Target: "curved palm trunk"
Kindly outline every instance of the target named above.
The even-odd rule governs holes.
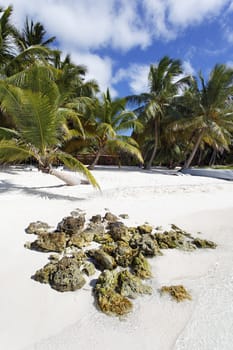
[[[145,169],[151,169],[152,164],[154,160],[157,150],[158,146],[158,123],[157,119],[155,120],[154,129],[155,127],[154,132],[154,145],[152,153],[150,158],[148,162],[145,166]]]
[[[203,128],[198,136],[197,140],[192,152],[191,153],[189,157],[182,168],[183,169],[189,168],[198,149],[202,140],[204,133],[205,129]]]
[[[71,174],[67,172],[62,172],[54,169],[50,169],[49,174],[56,176],[57,178],[61,180],[65,183],[70,186],[73,186],[83,184],[88,184],[89,182],[85,180],[81,180],[78,176],[77,178],[74,174]]]
[[[101,155],[102,150],[100,149],[99,149],[96,155],[94,160],[90,166],[88,168],[89,170],[93,170],[98,163],[99,159]]]

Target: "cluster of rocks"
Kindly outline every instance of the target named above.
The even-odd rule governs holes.
[[[104,217],[95,214],[87,223],[84,215],[78,211],[73,211],[70,216],[63,218],[54,231],[47,223],[39,221],[30,223],[25,231],[29,234],[37,234],[37,240],[25,243],[25,247],[42,252],[56,252],[49,257],[50,262],[36,272],[32,278],[40,283],[47,283],[54,289],[61,292],[74,291],[83,287],[88,277],[97,275],[97,282],[94,287],[94,294],[98,305],[101,310],[108,314],[122,315],[128,313],[132,308],[131,300],[142,294],[151,294],[153,289],[143,281],[152,277],[151,267],[147,259],[155,256],[162,255],[162,249],[172,249],[177,248],[185,250],[193,250],[199,248],[216,248],[216,243],[194,237],[173,224],[170,230],[164,231],[160,228],[154,229],[150,224],[145,224],[135,227],[127,227],[120,219],[127,219],[127,213],[118,217],[108,211]],[[161,292],[169,292],[179,301],[183,299],[180,295],[185,294],[180,287],[177,293],[174,285],[169,287],[162,287]]]

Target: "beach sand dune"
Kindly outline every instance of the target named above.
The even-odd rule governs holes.
[[[66,186],[59,180],[51,175],[43,174],[32,168],[9,167],[0,169],[0,207],[1,239],[0,272],[1,283],[0,294],[0,348],[8,350],[98,350],[102,349],[155,350],[183,349],[192,350],[232,349],[233,339],[233,209],[233,183],[217,179],[186,175],[176,176],[168,172],[144,171],[138,168],[130,168],[98,167],[93,173],[101,187],[101,192],[86,185]],[[163,256],[150,259],[154,276],[150,282],[153,289],[153,295],[140,297],[135,300],[132,313],[123,318],[110,317],[98,311],[94,303],[91,284],[86,284],[82,289],[75,292],[59,293],[44,285],[33,281],[30,277],[47,262],[48,254],[35,252],[24,248],[24,243],[35,237],[28,237],[24,231],[30,222],[39,220],[44,221],[55,227],[62,218],[78,208],[84,211],[87,219],[96,214],[104,215],[107,210],[117,215],[127,213],[130,218],[124,221],[128,225],[137,225],[148,222],[155,227],[173,223],[190,232],[203,238],[215,241],[218,245],[216,250],[197,250],[193,252],[186,252],[175,250],[166,250]],[[161,296],[157,289],[165,285],[183,284],[192,295],[192,300],[177,304],[167,296]]]

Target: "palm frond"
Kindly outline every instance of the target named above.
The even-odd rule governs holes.
[[[84,175],[87,179],[92,185],[92,186],[97,188],[100,189],[100,187],[93,175],[91,173],[84,164],[83,164],[75,158],[72,156],[66,153],[62,152],[56,152],[56,156],[60,161],[64,163],[64,165],[68,167],[70,169],[79,172]]]
[[[14,137],[19,137],[19,133],[16,130],[2,127],[0,127],[0,139],[12,139]]]
[[[139,160],[139,162],[143,163],[143,159],[141,153],[139,149],[133,145],[130,144],[130,143],[118,138],[118,139],[113,140],[109,140],[108,144],[108,148],[112,151],[120,150],[133,156],[137,159]]]
[[[0,142],[0,163],[6,163],[19,162],[35,156],[34,152],[26,145],[23,143],[18,142],[15,140],[3,140],[1,141]]]

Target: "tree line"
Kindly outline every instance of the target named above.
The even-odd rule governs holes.
[[[233,119],[232,97],[233,93],[233,69],[223,64],[216,64],[206,81],[201,73],[196,77],[183,74],[182,61],[165,56],[158,63],[150,66],[148,74],[148,90],[141,94],[112,99],[109,90],[101,94],[97,80],[85,80],[86,66],[74,64],[70,55],[63,56],[62,52],[51,48],[56,39],[54,36],[49,38],[43,25],[26,18],[23,29],[20,30],[13,25],[11,19],[13,9],[10,5],[7,9],[0,8],[0,163],[21,162],[33,159],[37,162],[38,168],[44,172],[52,172],[52,165],[61,162],[70,168],[81,172],[94,186],[98,185],[90,172],[100,160],[102,154],[118,155],[127,164],[131,165],[139,164],[149,170],[154,165],[189,167],[195,165],[232,164]],[[93,160],[88,169],[77,158],[77,154],[93,154]]]

